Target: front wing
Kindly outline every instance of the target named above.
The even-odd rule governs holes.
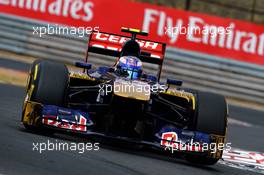
[[[177,128],[174,126],[168,124],[164,124],[157,129],[158,133],[157,131],[153,136],[153,140],[149,141],[140,140],[138,139],[125,137],[109,135],[107,133],[97,132],[95,128],[95,124],[90,117],[89,113],[84,111],[60,107],[52,105],[45,105],[30,101],[26,101],[23,112],[22,123],[28,125],[46,127],[57,130],[74,133],[80,133],[89,137],[101,137],[134,143],[166,151],[177,152],[200,154],[210,157],[217,158],[221,158],[222,154],[222,150],[214,148],[214,152],[204,150],[202,145],[206,145],[223,143],[225,142],[225,136],[211,135],[205,133]]]

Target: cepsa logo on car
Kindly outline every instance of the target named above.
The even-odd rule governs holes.
[[[51,15],[61,16],[66,17],[70,17],[74,19],[80,19],[84,21],[90,21],[93,17],[93,9],[94,5],[93,2],[89,1],[75,0],[0,0],[0,5],[3,5],[10,6],[27,10],[32,10],[36,12],[47,13]]]
[[[128,40],[130,40],[130,38],[120,36],[116,35],[112,35],[104,33],[101,33],[97,32],[99,33],[94,33],[93,37],[95,40],[102,41],[107,41],[113,43],[119,44],[120,45],[124,43]],[[159,43],[148,41],[140,40],[136,40],[139,44],[141,48],[143,48],[153,50],[159,50],[161,49],[161,45],[160,47]]]

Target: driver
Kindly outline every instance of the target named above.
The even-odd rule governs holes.
[[[141,77],[142,71],[142,61],[138,58],[134,56],[122,56],[118,61],[115,66],[115,72],[121,76],[122,76],[129,79],[134,80],[139,79]]]

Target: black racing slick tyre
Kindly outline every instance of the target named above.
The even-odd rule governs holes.
[[[225,98],[224,96],[212,93],[198,91],[197,94],[197,103],[196,105],[197,109],[194,121],[194,127],[193,125],[194,130],[209,134],[217,135],[221,136],[225,136],[226,132],[227,123],[228,109]],[[195,163],[209,165],[215,164],[219,159],[220,158],[215,158],[202,156],[198,155],[187,155],[186,158],[189,162]]]
[[[67,67],[63,64],[54,62],[46,61],[41,61],[37,60],[35,66],[35,67],[32,67],[33,81],[34,85],[34,89],[32,93],[31,100],[43,104],[62,106],[63,106],[65,101],[65,97],[69,81],[69,75]],[[39,68],[36,68],[37,64]]]
[[[48,61],[44,60],[37,60],[33,62],[30,70],[26,88],[27,94],[27,100],[30,101],[37,102],[43,104],[60,106],[64,106],[65,104],[65,97],[67,92],[67,88],[69,83],[69,75],[67,67],[63,64]],[[32,126],[29,125],[24,123],[25,128],[31,130],[36,129],[36,127]]]
[[[212,93],[204,92],[198,92],[198,101],[197,99],[198,105],[198,109],[195,122],[195,126],[197,131],[200,131],[209,134],[221,135],[224,136],[226,132],[227,119],[228,111],[226,101],[224,96]]]

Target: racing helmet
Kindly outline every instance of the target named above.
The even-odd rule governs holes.
[[[138,58],[134,56],[122,56],[118,61],[115,69],[117,73],[121,76],[123,76],[132,80],[139,79],[142,73],[142,61]]]

